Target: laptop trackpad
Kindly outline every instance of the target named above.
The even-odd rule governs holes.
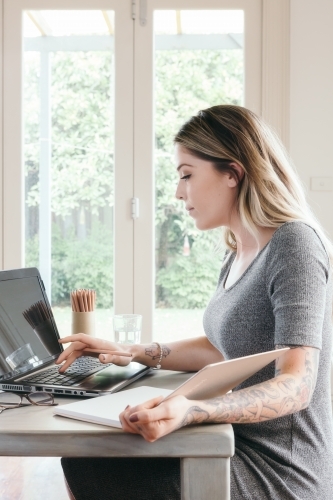
[[[145,366],[135,362],[131,362],[128,366],[123,367],[112,365],[97,373],[92,375],[81,383],[79,387],[86,389],[107,391],[112,389],[116,385],[120,383],[130,379],[131,377],[136,378],[136,375],[146,370],[148,374],[151,371]]]

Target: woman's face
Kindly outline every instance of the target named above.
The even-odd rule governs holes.
[[[206,230],[224,226],[230,227],[232,217],[236,212],[238,187],[236,179],[228,173],[223,174],[218,172],[214,167],[212,163],[198,158],[189,153],[186,149],[176,144],[175,152],[177,169],[180,177],[176,193],[176,198],[184,201],[185,207],[189,214],[195,221],[197,228],[201,230]]]

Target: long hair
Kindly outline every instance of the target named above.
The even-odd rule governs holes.
[[[322,240],[333,266],[333,246],[319,224],[306,201],[304,191],[298,178],[279,139],[269,127],[254,113],[243,107],[231,105],[219,105],[200,111],[197,115],[190,118],[180,129],[176,135],[174,141],[198,158],[211,162],[220,173],[231,173],[238,181],[238,208],[241,221],[244,227],[253,235],[257,236],[257,227],[277,228],[286,222],[299,220],[308,224],[316,230]],[[231,229],[225,228],[224,238],[227,247],[234,251],[237,247],[237,241]],[[244,174],[241,179],[232,165],[233,161],[243,168]]]

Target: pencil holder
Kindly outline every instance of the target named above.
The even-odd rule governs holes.
[[[95,335],[95,311],[83,312],[78,312],[72,311],[72,334],[83,333],[93,336]]]

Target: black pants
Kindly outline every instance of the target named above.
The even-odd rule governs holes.
[[[174,458],[62,458],[61,462],[67,482],[76,500],[180,500],[180,459]]]

